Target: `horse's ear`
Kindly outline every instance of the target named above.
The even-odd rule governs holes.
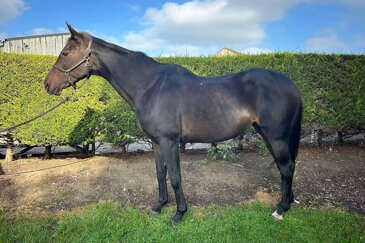
[[[72,27],[67,21],[66,23],[71,35],[71,38],[75,38],[75,40],[78,35],[79,37],[79,33],[73,28]]]

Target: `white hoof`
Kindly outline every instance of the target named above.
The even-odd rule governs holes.
[[[293,202],[296,204],[300,204],[300,201],[299,201],[295,199],[294,200]]]
[[[272,215],[272,216],[275,221],[278,221],[283,220],[283,216],[277,213],[277,211],[275,211]]]
[[[155,210],[150,210],[150,213],[151,215],[156,217],[160,215],[160,212],[154,211]]]

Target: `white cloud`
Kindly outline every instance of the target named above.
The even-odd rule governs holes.
[[[127,3],[126,6],[131,10],[135,12],[139,11],[141,8],[138,4],[134,3]]]
[[[174,56],[201,56],[204,50],[200,47],[199,46],[185,45],[181,44],[183,45],[170,45],[166,46],[163,50],[162,48],[161,51],[158,55],[159,56],[163,56],[167,57]]]
[[[354,43],[354,45],[360,48],[365,49],[365,35],[363,34],[357,34],[359,35],[355,36]]]
[[[121,37],[120,38],[116,37],[117,36],[103,34],[103,33],[98,31],[92,30],[86,30],[84,31],[92,35],[102,39],[106,41],[117,45],[122,46],[122,42],[120,41]],[[67,31],[64,32],[68,32],[68,29]]]
[[[315,34],[315,36],[305,41],[305,47],[307,51],[318,52],[340,52],[345,50],[349,48],[350,47],[338,38],[337,32],[333,29],[324,29]]]
[[[341,2],[347,5],[349,5],[349,6],[358,10],[365,10],[365,1],[363,0],[341,0]]]
[[[0,25],[6,24],[15,18],[19,16],[26,10],[27,10],[27,7],[23,0],[0,0]]]
[[[7,33],[4,32],[0,32],[0,38],[7,38],[8,36],[7,37]]]
[[[292,7],[307,0],[259,0],[253,1],[231,0],[193,0],[180,4],[169,2],[164,4],[160,9],[150,8],[145,12],[143,19],[144,29],[139,32],[130,32],[124,38],[123,45],[128,48],[152,53],[155,55],[165,51],[177,54],[185,53],[186,49],[193,51],[189,55],[199,52],[198,54],[211,54],[210,50],[218,50],[224,46],[236,49],[243,49],[253,45],[259,44],[265,37],[264,23],[280,19],[284,17],[286,12]]]
[[[37,27],[39,28],[35,28],[30,31],[30,34],[33,35],[40,35],[49,34],[56,33],[52,30],[47,28],[41,27]]]
[[[263,48],[253,47],[249,47],[251,48],[246,48],[240,52],[247,54],[258,54],[273,53],[274,51],[269,49]]]
[[[56,30],[57,33],[66,33],[70,31],[66,28],[64,27],[58,27]]]
[[[26,35],[44,35],[48,34],[63,33],[67,33],[68,31],[67,29],[63,27],[59,27],[54,29],[51,29],[43,27],[36,27],[29,31]],[[20,34],[19,36],[24,36],[24,34]]]

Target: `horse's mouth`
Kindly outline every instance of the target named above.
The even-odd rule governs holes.
[[[63,90],[69,87],[72,87],[75,91],[77,88],[76,83],[82,79],[78,79],[72,82],[68,82],[64,83],[57,87],[52,90],[51,90],[49,85],[46,82],[45,84],[45,88],[48,94],[52,94],[58,96],[60,96]]]
[[[47,93],[50,94],[58,96],[60,96],[64,88],[68,87],[69,86],[71,85],[62,85],[60,86],[59,86],[52,90],[46,88]]]
[[[48,92],[50,93],[48,94],[54,94],[52,95],[60,96],[62,92],[62,90],[65,88],[61,86],[57,87],[53,90]]]
[[[57,89],[53,94],[57,96],[60,96],[62,92],[62,89]]]

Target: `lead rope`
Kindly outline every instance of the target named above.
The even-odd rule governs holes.
[[[74,96],[76,92],[76,89],[74,89],[72,94],[63,99],[62,101],[48,110],[28,120],[10,127],[6,128],[0,129],[0,133],[2,133],[8,131],[13,130],[19,127],[27,124],[49,113],[70,100],[72,96]],[[89,79],[89,74],[88,76],[85,80],[79,87],[78,89],[80,89]]]
[[[90,69],[84,83],[79,86],[79,90],[89,79],[91,74],[91,67],[89,61],[91,53],[92,38],[91,40],[90,38],[86,52],[84,58],[81,60],[76,64],[70,68],[66,70],[56,65],[53,65],[53,69],[54,68],[62,72],[66,75],[68,83],[74,88],[72,95],[68,96],[59,103],[48,110],[26,121],[10,127],[6,128],[0,129],[0,133],[2,133],[8,131],[13,130],[19,127],[27,124],[45,115],[54,110],[63,104],[70,100],[70,99],[76,92],[76,88],[77,90],[76,84],[71,82],[70,77],[70,73],[79,66],[83,63],[85,62],[85,68],[86,68]]]

